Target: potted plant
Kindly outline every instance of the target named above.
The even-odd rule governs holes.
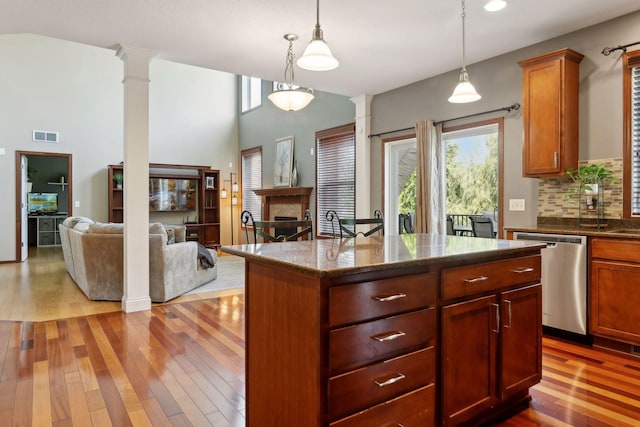
[[[606,183],[610,183],[619,182],[619,179],[614,177],[612,170],[599,163],[594,163],[580,166],[577,169],[568,169],[566,173],[575,183],[580,184],[578,188],[573,190],[573,194],[578,195],[584,194],[587,196],[586,201],[588,209],[594,209],[594,203],[597,203],[599,193]]]
[[[113,180],[116,186],[116,188],[121,189],[123,184],[123,173],[118,171],[113,173]]]

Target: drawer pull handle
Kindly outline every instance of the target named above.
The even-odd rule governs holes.
[[[389,295],[383,296],[374,296],[371,298],[379,302],[387,302],[406,297],[407,295],[403,293],[398,293],[396,294]]]
[[[494,303],[490,305],[495,308],[496,320],[496,327],[495,329],[491,328],[491,331],[497,333],[499,333],[500,321],[500,308],[499,304],[494,304]]]
[[[464,279],[464,282],[467,283],[473,283],[488,280],[488,277],[484,276],[481,276],[470,279]]]
[[[405,375],[399,373],[394,376],[383,381],[375,380],[374,379],[375,384],[381,387],[387,386],[395,383],[405,378]]]
[[[399,331],[390,331],[392,332],[388,332],[381,334],[372,336],[371,338],[379,342],[381,342],[393,340],[401,337],[406,335],[405,332]]]
[[[511,327],[512,319],[512,308],[511,310],[512,305],[510,300],[504,300],[504,301],[507,306],[507,311],[508,323],[503,325],[505,329],[506,328],[510,328]]]
[[[513,272],[518,274],[531,272],[534,271],[534,268],[530,267],[526,268],[522,268],[513,270]]]

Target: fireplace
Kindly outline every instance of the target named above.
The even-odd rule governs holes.
[[[278,217],[291,217],[295,220],[304,218],[304,213],[309,207],[310,195],[313,189],[312,187],[286,187],[282,188],[262,189],[253,189],[254,193],[262,197],[262,219],[266,221],[274,221]]]

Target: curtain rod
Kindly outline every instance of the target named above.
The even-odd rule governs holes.
[[[503,111],[510,112],[514,110],[518,110],[522,107],[517,102],[509,106],[487,111],[475,113],[467,115],[449,119],[436,122],[433,124],[438,124],[468,118],[491,113]],[[415,129],[415,126],[406,128],[383,132],[376,134],[371,134],[367,137],[371,138],[393,133]]]

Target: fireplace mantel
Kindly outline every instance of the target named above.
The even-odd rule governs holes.
[[[305,211],[309,208],[309,203],[310,195],[314,187],[283,187],[281,188],[257,189],[252,190],[255,194],[261,196],[262,200],[262,216],[263,220],[272,221],[276,215],[293,216],[302,219]]]

